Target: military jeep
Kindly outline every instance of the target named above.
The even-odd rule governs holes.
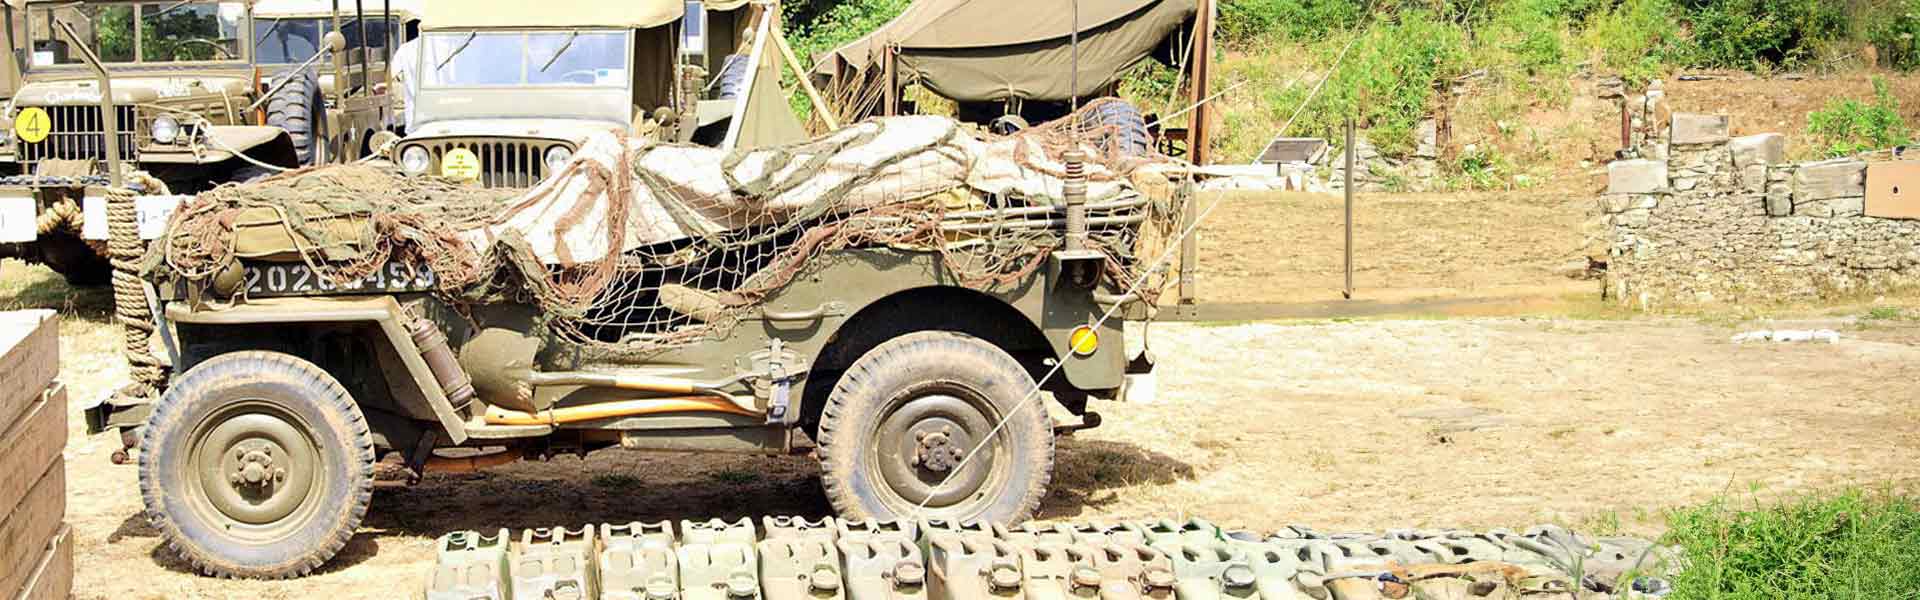
[[[748,99],[743,78],[748,62],[741,46],[751,24],[774,9],[740,0],[699,1],[645,0],[609,4],[578,1],[495,7],[487,11],[462,10],[457,2],[429,0],[413,81],[404,82],[414,94],[407,134],[389,158],[410,174],[458,177],[475,180],[487,187],[530,188],[566,162],[588,136],[609,131],[671,141],[695,141],[718,146],[733,120],[735,105]],[[784,96],[764,99],[788,112]],[[767,116],[793,121],[791,112]]]
[[[209,191],[184,208],[154,252],[155,329],[173,375],[151,405],[103,404],[87,412],[90,429],[137,429],[141,491],[168,544],[207,573],[254,577],[298,577],[327,560],[346,542],[367,510],[377,470],[396,480],[600,449],[778,454],[812,452],[821,463],[824,493],[838,512],[852,518],[926,518],[1011,523],[1030,517],[1046,495],[1053,467],[1055,434],[1098,425],[1088,400],[1126,398],[1132,376],[1152,370],[1150,354],[1128,355],[1123,322],[1147,317],[1162,270],[1148,246],[1168,240],[1190,188],[1144,167],[1129,174],[1035,154],[1043,138],[978,138],[947,118],[903,117],[851,125],[810,143],[741,152],[633,138],[591,140],[558,174],[530,190],[504,190],[403,174],[378,163],[335,166]]]
[[[42,261],[75,283],[104,283],[109,272],[100,250],[106,228],[83,225],[87,221],[105,222],[98,186],[108,185],[106,129],[99,78],[82,56],[89,51],[104,64],[111,78],[119,160],[152,176],[174,194],[193,193],[224,182],[248,180],[273,170],[309,164],[316,155],[313,139],[298,140],[287,131],[304,127],[324,110],[317,90],[282,86],[272,92],[289,96],[269,102],[253,58],[251,2],[204,0],[161,2],[27,0],[24,4],[26,37],[16,58],[24,72],[24,83],[7,107],[0,131],[0,255]],[[174,202],[158,201],[141,204],[149,222],[164,221]],[[60,22],[74,27],[88,48],[78,48],[60,31]]]

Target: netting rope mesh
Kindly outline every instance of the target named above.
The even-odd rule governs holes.
[[[1016,284],[1042,267],[1061,242],[1063,153],[1077,143],[1088,154],[1090,247],[1107,254],[1106,279],[1121,289],[1144,274],[1159,283],[1144,286],[1143,301],[1154,302],[1166,278],[1134,260],[1170,243],[1185,194],[1172,159],[1130,150],[1125,132],[1093,122],[1097,101],[1068,118],[1005,137],[980,133],[938,116],[870,119],[805,143],[737,152],[635,139],[595,139],[582,146],[573,162],[531,190],[485,189],[435,178],[407,177],[380,165],[347,165],[297,171],[252,184],[220,187],[199,196],[177,214],[154,262],[189,280],[207,280],[241,259],[299,261],[340,286],[364,279],[392,261],[429,266],[439,295],[456,303],[515,302],[536,305],[557,338],[595,348],[625,352],[667,349],[723,334],[832,250],[875,247],[938,254],[938,275],[950,283],[988,291]]]

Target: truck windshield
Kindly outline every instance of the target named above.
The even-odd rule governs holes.
[[[334,30],[331,17],[271,18],[255,16],[255,53],[258,64],[295,64],[304,62],[313,56],[322,47],[324,36]],[[366,42],[370,55],[377,60],[393,29],[391,20],[381,19],[375,14],[369,16],[368,27],[363,28],[349,15],[343,16],[342,32],[349,48],[358,48],[364,31],[367,37]]]
[[[628,33],[624,31],[604,31],[576,30],[502,33],[458,32],[436,32],[423,35],[423,87],[533,86],[624,87],[628,85]]]
[[[245,3],[235,1],[178,0],[169,2],[61,4],[32,6],[29,11],[28,26],[31,43],[31,66],[84,64],[81,54],[60,31],[57,22],[70,23],[82,39],[107,63],[152,63],[245,60],[246,56],[241,37],[247,9]]]

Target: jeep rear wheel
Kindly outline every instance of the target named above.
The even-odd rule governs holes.
[[[198,570],[212,575],[258,578],[284,578],[305,575],[337,553],[364,517],[371,497],[374,447],[365,418],[344,388],[329,374],[307,361],[282,353],[249,351],[219,355],[186,371],[155,404],[142,436],[139,480],[146,510],[169,546]]]
[[[957,332],[920,332],[887,341],[861,357],[842,376],[823,408],[818,447],[824,490],[842,516],[873,519],[926,518],[1013,524],[1029,518],[1046,492],[1053,465],[1053,440],[1043,402],[1034,397],[1034,382],[1025,369],[1007,353],[979,339]]]

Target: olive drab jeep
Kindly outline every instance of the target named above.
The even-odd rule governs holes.
[[[785,120],[779,129],[793,134],[777,142],[804,138],[782,95],[759,100],[780,110],[742,113],[736,109],[750,102],[746,77],[755,47],[750,41],[756,23],[779,15],[776,5],[734,0],[699,1],[653,0],[613,3],[578,1],[501,6],[485,11],[461,10],[461,1],[429,0],[417,55],[401,58],[418,60],[405,83],[413,97],[405,136],[389,157],[409,174],[446,176],[475,180],[486,187],[529,188],[563,166],[588,136],[609,131],[664,140],[722,145],[747,121]],[[771,44],[760,44],[754,58],[775,56]]]
[[[111,84],[118,153],[126,168],[151,175],[135,188],[144,195],[138,207],[153,233],[180,199],[165,194],[191,194],[225,182],[249,180],[280,169],[312,164],[323,155],[315,138],[288,132],[308,132],[326,108],[317,86],[272,85],[254,60],[252,2],[203,0],[157,2],[24,0],[15,10],[23,11],[25,26],[12,58],[23,73],[23,84],[6,109],[0,129],[0,255],[43,262],[75,283],[102,283],[109,273],[102,251],[106,235],[102,187],[109,184],[105,113],[99,76],[84,58],[90,54],[103,63]],[[73,28],[80,39],[68,39],[61,24]]]
[[[1049,490],[1056,434],[1099,425],[1089,399],[1124,400],[1153,365],[1149,353],[1129,354],[1124,323],[1151,315],[1149,240],[1166,240],[1192,188],[1167,177],[1155,185],[1131,184],[1111,169],[1090,185],[1079,167],[1023,169],[1023,139],[977,140],[950,119],[904,117],[854,124],[809,143],[740,153],[635,138],[591,140],[561,174],[529,191],[501,190],[399,173],[389,165],[357,164],[318,169],[203,193],[169,225],[166,266],[150,273],[157,347],[171,373],[150,403],[105,403],[87,411],[90,430],[117,428],[137,443],[142,495],[159,531],[195,568],[214,575],[275,578],[305,575],[338,552],[368,511],[376,478],[412,482],[425,475],[604,449],[813,455],[820,461],[822,488],[836,511],[852,519],[921,518],[1013,523],[1032,516]],[[674,193],[719,189],[676,219],[653,219]],[[299,190],[344,190],[354,198],[304,198]],[[627,233],[609,236],[595,225],[616,219]],[[729,231],[686,228],[711,218]]]

